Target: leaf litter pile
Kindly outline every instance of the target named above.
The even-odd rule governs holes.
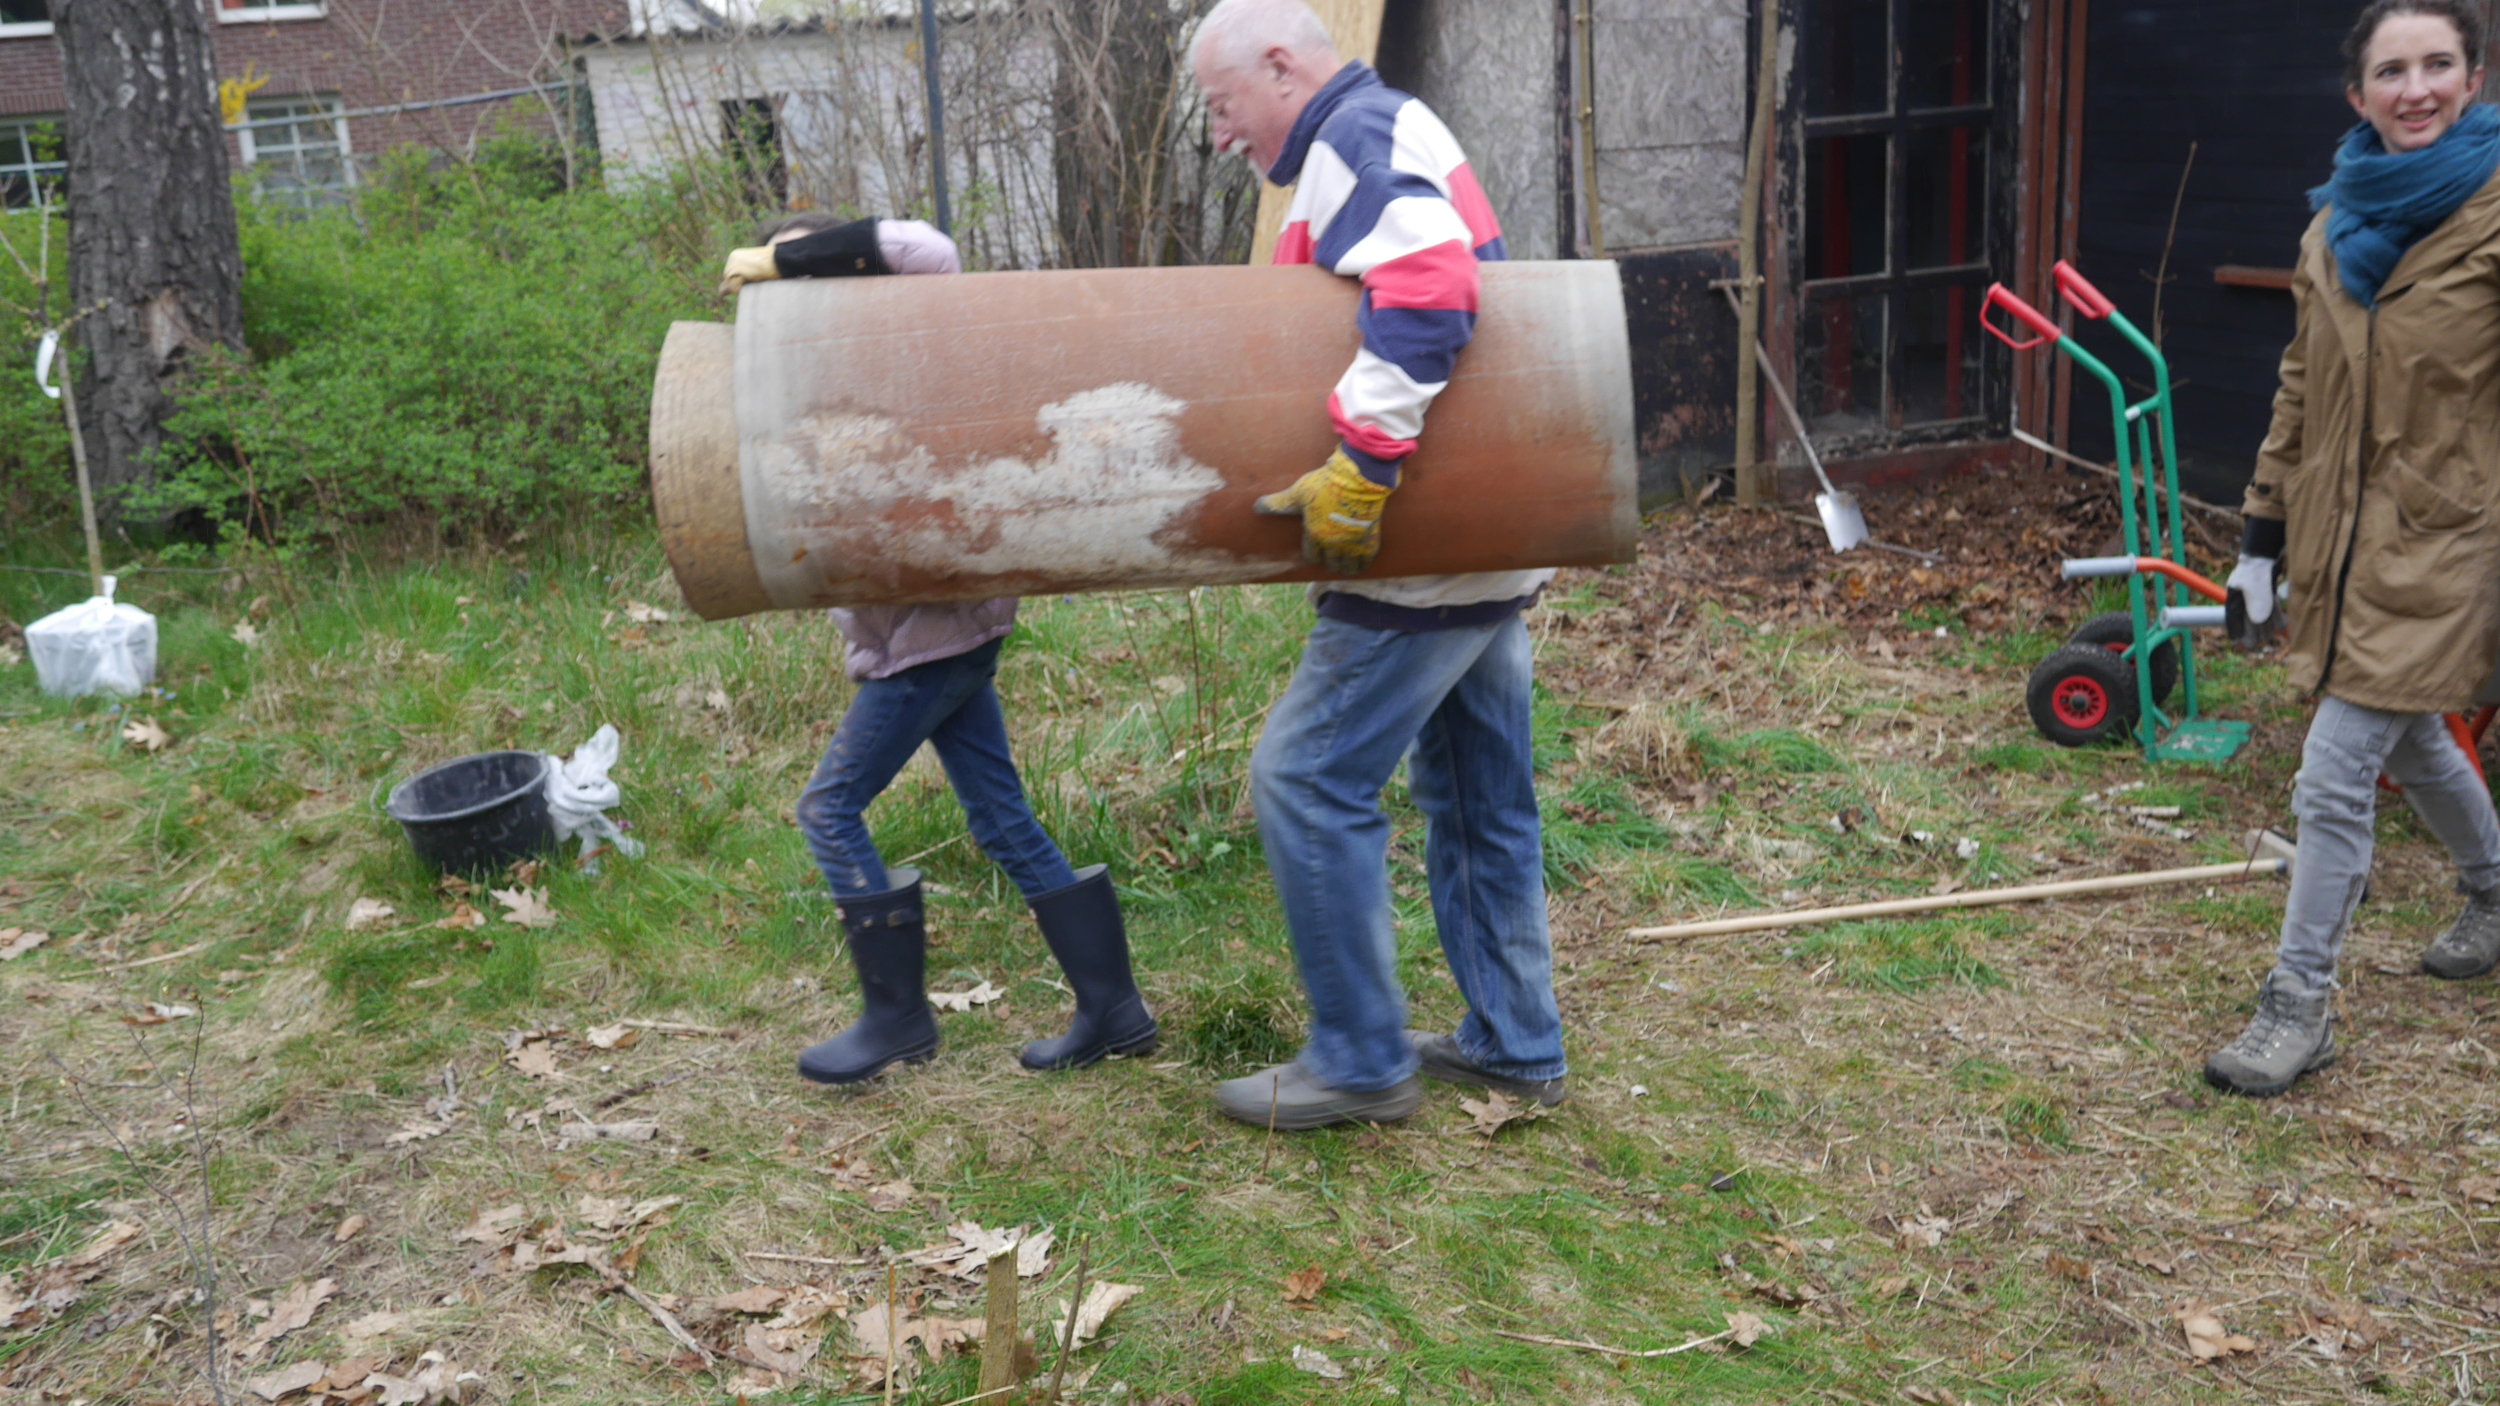
[[[1390,1385],[1405,1399],[2008,1401],[2483,1399],[2500,1369],[2500,1052],[2492,982],[2430,983],[2412,967],[2454,900],[2438,848],[2403,814],[2389,814],[2338,1000],[2343,1060],[2271,1103],[2221,1098],[2195,1076],[2202,1055],[2239,1030],[2271,946],[2280,888],[2174,890],[1922,920],[1646,944],[1624,930],[1656,921],[2227,860],[2250,827],[2281,824],[2306,708],[2270,664],[2203,650],[2213,710],[2257,725],[2245,760],[2223,770],[2149,769],[2129,752],[2048,749],[2020,713],[2024,671],[2095,604],[2054,559],[2104,552],[2112,525],[2097,485],[2003,477],[1865,501],[1876,537],[1945,559],[1822,552],[1819,528],[1776,513],[1661,514],[1631,567],[1566,573],[1532,617],[1555,757],[1543,779],[1572,1097],[1557,1109],[1437,1087],[1408,1124],[1275,1140],[1212,1115],[1196,990],[1168,969],[1140,972],[1175,1042],[1168,1057],[1037,1079],[1014,1068],[1014,1043],[1063,1019],[1065,996],[983,953],[932,951],[930,988],[949,1042],[939,1058],[838,1098],[798,1085],[788,1056],[847,1016],[848,979],[826,962],[697,999],[599,957],[598,908],[569,877],[522,871],[434,890],[304,886],[312,919],[363,944],[433,944],[479,963],[557,963],[541,995],[508,1014],[469,1015],[430,974],[400,983],[420,1027],[375,1037],[291,950],[300,928],[241,941],[213,926],[249,882],[205,858],[126,919],[64,904],[61,887],[0,886],[0,1066],[18,1091],[0,1194],[27,1188],[29,1211],[0,1223],[0,1400],[202,1402],[207,1332],[234,1400],[358,1403],[968,1397],[992,1258],[1007,1254],[1022,1296],[1016,1357],[1039,1384],[1067,1344],[1070,1399],[1319,1401]],[[194,1125],[212,1148],[219,1300],[205,1318],[184,1241],[199,1223]],[[150,1057],[200,1043],[197,1110]],[[0,779],[35,793],[40,763],[0,730]],[[681,632],[635,615],[636,659],[664,657]],[[171,765],[203,744],[182,725],[132,764]],[[1447,984],[1425,976],[1417,1020],[1453,1017]]]

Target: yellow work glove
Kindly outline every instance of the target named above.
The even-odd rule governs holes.
[[[1259,498],[1253,506],[1261,515],[1302,517],[1304,528],[1303,548],[1306,559],[1327,569],[1350,575],[1364,571],[1380,548],[1379,516],[1392,489],[1367,479],[1340,447],[1322,467],[1303,476],[1289,489]]]
[[[769,246],[733,249],[727,257],[723,278],[717,290],[720,295],[735,295],[744,283],[777,280],[780,276],[774,252]]]

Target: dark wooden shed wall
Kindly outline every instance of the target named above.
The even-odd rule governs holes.
[[[2192,491],[2235,506],[2269,422],[2279,356],[2294,331],[2292,300],[2287,292],[2216,285],[2212,273],[2221,265],[2291,266],[2310,214],[2305,193],[2329,175],[2333,145],[2354,119],[2342,96],[2340,43],[2359,6],[2358,0],[2094,0],[2084,120],[2078,266],[2140,326],[2151,329],[2155,282],[2191,141],[2197,148],[2178,216],[2161,306],[2164,350],[2171,363],[2183,472]],[[2072,429],[2075,451],[2104,459],[2110,452],[2110,417],[2096,384],[2078,375]],[[2144,361],[2106,331],[2085,331],[2084,343],[2125,373],[2142,369]]]

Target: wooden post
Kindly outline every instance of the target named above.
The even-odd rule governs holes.
[[[91,595],[103,595],[102,559],[90,470],[77,409],[70,338],[65,326],[58,348],[61,397],[70,437],[91,581]]]
[[[978,1389],[984,1395],[1016,1385],[1019,1334],[1017,1248],[1012,1245],[991,1257],[987,1264],[988,1290]]]
[[[1312,7],[1329,33],[1340,59],[1369,63],[1375,62],[1385,0],[1311,0]],[[1263,266],[1271,262],[1292,196],[1291,188],[1262,183],[1253,244],[1247,263]]]
[[[1753,350],[1759,342],[1763,283],[1759,250],[1761,217],[1772,124],[1775,116],[1779,34],[1777,0],[1762,0],[1756,101],[1749,139],[1740,223],[1739,252],[1741,289],[1736,422],[1736,492],[1739,505],[1756,506],[1762,499],[1759,435],[1761,416]]]
[[[1605,259],[1599,181],[1595,96],[1594,0],[1582,0],[1574,19],[1583,90],[1575,109],[1579,125],[1589,258]]]

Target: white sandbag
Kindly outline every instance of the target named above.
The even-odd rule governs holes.
[[[129,696],[143,692],[152,684],[156,661],[157,623],[149,612],[112,600],[117,578],[105,576],[101,594],[47,616],[24,628],[27,650],[35,666],[41,691],[54,696],[78,696],[100,692]]]

